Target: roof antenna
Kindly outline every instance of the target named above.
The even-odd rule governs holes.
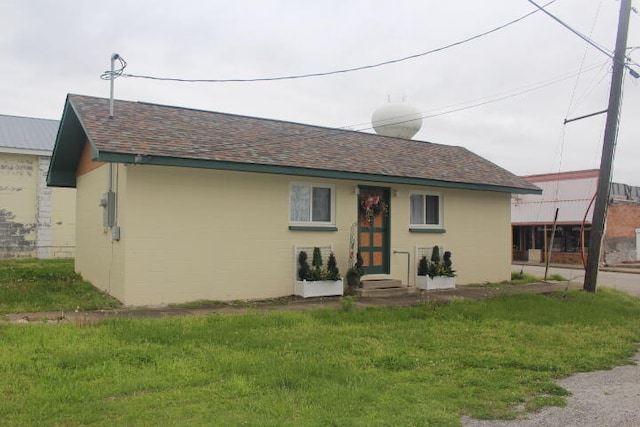
[[[111,66],[109,78],[110,82],[110,95],[109,114],[109,118],[113,120],[114,112],[114,92],[115,70],[115,61],[120,58],[119,54],[115,53],[111,55]]]

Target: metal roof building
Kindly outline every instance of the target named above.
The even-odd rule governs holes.
[[[589,207],[597,189],[598,175],[599,171],[595,169],[581,171],[534,175],[521,177],[543,189],[542,195],[516,195],[512,200],[512,225],[537,224],[553,224],[556,209],[558,209],[557,224],[581,223],[584,219],[590,225],[592,217],[592,211]]]
[[[0,115],[0,258],[14,258],[35,257],[44,258],[73,256],[75,244],[75,192],[48,188],[46,184],[46,176],[60,122],[53,120],[5,115]]]
[[[59,121],[55,120],[13,116],[7,115],[0,115],[0,150],[3,152],[13,152],[21,154],[50,155],[53,149],[59,124]]]

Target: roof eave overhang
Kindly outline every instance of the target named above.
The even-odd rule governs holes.
[[[72,105],[67,97],[63,113],[62,119],[59,126],[47,176],[47,185],[53,187],[59,187],[76,188],[76,172],[82,151],[87,138],[81,123]],[[97,155],[97,150],[94,149],[94,155]]]
[[[144,155],[99,151],[95,160],[102,162],[182,167],[262,173],[337,179],[345,179],[370,182],[382,182],[392,184],[401,184],[448,188],[523,194],[542,194],[542,190],[517,187],[473,183],[437,180],[423,178],[383,175],[354,172],[276,165],[210,160],[181,158],[151,155]]]
[[[36,149],[29,149],[14,147],[0,147],[0,153],[12,154],[25,155],[39,156],[44,157],[50,157],[52,153],[52,150]]]
[[[514,226],[542,226],[546,225],[549,226],[554,226],[554,221],[519,221],[510,223]],[[569,220],[565,221],[559,221],[555,223],[556,226],[579,225],[583,223],[583,219],[577,219],[574,221]],[[591,226],[592,222],[589,220],[584,222],[584,226]]]

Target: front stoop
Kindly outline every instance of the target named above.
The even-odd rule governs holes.
[[[380,280],[362,280],[362,287],[355,290],[357,296],[365,298],[368,297],[390,297],[414,294],[416,291],[415,287],[408,287],[402,284],[401,280],[389,279],[384,279]]]
[[[362,289],[379,289],[390,288],[403,287],[401,280],[393,279],[381,279],[377,280],[362,280]]]

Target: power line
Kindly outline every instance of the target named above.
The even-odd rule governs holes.
[[[568,117],[574,104],[573,103],[577,90],[581,75],[579,74],[576,79],[570,99],[568,105],[567,111],[564,118]],[[591,38],[599,15],[601,4],[600,2],[590,30],[589,37]],[[588,44],[584,50],[580,65],[580,70],[584,65],[588,51]]]
[[[532,0],[527,0],[541,11],[550,17],[576,35],[598,50],[602,53],[609,57],[613,59],[613,52],[599,45],[594,41],[588,37],[573,28],[546,10],[545,7],[549,5],[540,6]]]
[[[573,28],[545,9],[549,4],[542,6],[539,5],[532,0],[527,0],[532,4],[538,8],[538,10],[543,12],[547,15],[592,46],[599,51],[615,61],[619,61],[619,59],[615,58],[613,52],[601,46],[591,39]],[[639,73],[631,68],[624,62],[631,59],[625,56],[621,63],[623,67],[628,69],[631,75],[635,78],[640,77]]]
[[[480,38],[498,31],[519,22],[532,15],[538,12],[540,8],[513,20],[492,29],[465,39],[437,48],[424,52],[415,54],[400,58],[393,59],[373,64],[325,72],[320,72],[294,75],[260,78],[254,78],[240,79],[236,78],[228,79],[190,79],[161,77],[146,75],[128,74],[120,72],[118,76],[164,81],[198,83],[236,83],[276,81],[309,78],[342,74],[376,68],[392,64],[406,61],[422,57],[448,49]],[[557,0],[552,0],[543,6],[544,8]],[[107,71],[103,76],[108,73]]]
[[[388,124],[388,126],[410,122],[419,119],[424,119],[436,117],[466,110],[486,105],[492,103],[512,98],[556,84],[572,78],[587,71],[602,67],[603,63],[599,63],[569,74],[556,77],[542,82],[530,84],[515,90],[460,103],[422,113],[418,118],[414,115],[408,116],[405,120],[403,116],[397,116],[398,120]],[[373,127],[366,127],[358,131],[364,131],[373,129]]]
[[[394,119],[393,123],[389,123],[385,126],[404,123],[419,119],[431,118],[462,111],[482,106],[521,95],[556,84],[574,77],[578,74],[602,67],[603,63],[598,63],[585,68],[581,70],[560,76],[541,82],[530,84],[514,91],[504,92],[501,94],[480,98],[473,100],[451,105],[437,109],[431,110],[431,112],[422,112],[420,116],[399,116]],[[301,135],[298,134],[290,137],[279,137],[277,141],[282,142],[296,139],[308,142],[317,139],[322,139],[326,138],[325,126],[316,126],[321,129],[315,129],[306,131]],[[334,129],[345,130],[355,127],[363,126],[365,123],[348,125]],[[353,131],[361,132],[373,129],[373,127],[367,127]],[[273,142],[277,139],[264,138],[263,142]]]

